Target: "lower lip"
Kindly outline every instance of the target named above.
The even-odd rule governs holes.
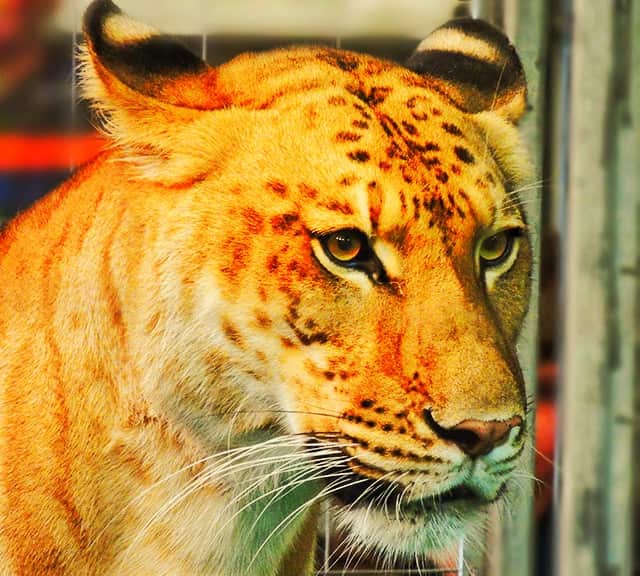
[[[332,495],[341,503],[346,506],[359,505],[369,505],[373,502],[386,507],[394,507],[402,495],[405,487],[401,485],[393,485],[388,482],[381,481],[377,482],[362,475],[352,473],[353,485],[336,490]],[[418,500],[404,501],[401,507],[426,509],[438,507],[443,504],[464,502],[480,504],[484,501],[466,487],[458,487]]]

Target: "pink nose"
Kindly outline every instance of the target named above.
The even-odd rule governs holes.
[[[494,420],[488,421],[473,419],[465,420],[449,428],[442,427],[435,420],[429,410],[424,410],[424,416],[427,423],[438,436],[457,445],[463,452],[472,457],[476,457],[488,454],[496,447],[505,443],[514,428],[519,427],[522,431],[523,419],[519,416],[515,416],[506,420]]]

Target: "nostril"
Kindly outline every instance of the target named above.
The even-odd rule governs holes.
[[[481,456],[487,454],[497,446],[503,444],[508,437],[508,433],[511,427],[506,422],[496,421],[466,420],[457,425],[450,430],[451,435],[450,439],[460,447],[467,454],[474,457]]]
[[[465,453],[471,453],[479,449],[479,448],[482,443],[482,437],[477,433],[472,430],[462,428],[458,429],[453,428],[448,433],[448,440],[450,440],[460,447]]]
[[[491,452],[494,448],[503,444],[508,440],[510,431],[516,428],[522,430],[523,419],[518,416],[505,420],[496,420],[488,421],[473,419],[465,420],[450,428],[441,427],[435,420],[429,410],[425,410],[424,416],[427,423],[439,437],[455,444],[468,455],[474,457],[482,456]]]

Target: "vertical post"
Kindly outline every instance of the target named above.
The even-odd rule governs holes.
[[[515,24],[515,31],[506,30],[511,34],[523,64],[528,84],[528,99],[531,109],[521,123],[520,127],[535,166],[538,180],[543,169],[543,156],[545,105],[546,57],[548,18],[546,2],[506,2],[512,9],[509,13],[513,15],[509,20]],[[533,514],[533,480],[520,478],[511,506],[502,519],[501,549],[502,554],[499,562],[494,562],[495,574],[529,576],[533,570],[534,519]],[[538,291],[539,272],[534,270],[531,307],[520,341],[519,354],[527,386],[527,396],[532,402],[536,391]],[[527,198],[527,216],[532,228],[532,237],[534,248],[534,261],[539,263],[540,229],[540,207],[541,193]],[[532,440],[522,457],[521,464],[525,476],[533,478],[535,420],[533,410],[529,413],[528,424]]]
[[[558,532],[555,568],[559,576],[631,575],[632,538],[633,426],[633,386],[637,374],[634,362],[637,314],[638,252],[636,229],[640,204],[637,150],[639,142],[638,129],[638,6],[627,0],[573,0],[569,140],[569,165],[566,198],[566,232],[564,240],[564,330],[561,369],[561,421]],[[635,62],[630,58],[635,43]]]
[[[640,206],[640,183],[637,152],[640,141],[640,95],[637,91],[640,78],[639,46],[640,22],[638,3],[634,7],[631,1],[617,1],[613,15],[613,46],[614,58],[609,85],[607,133],[607,195],[610,199],[608,230],[612,250],[608,280],[608,367],[610,382],[605,436],[606,456],[605,468],[606,510],[606,575],[624,575],[632,573],[633,551],[633,476],[634,472],[633,435],[638,415],[634,413],[634,382],[638,367],[634,365],[634,340],[637,335],[639,270],[638,265],[639,249],[637,241],[638,213]]]

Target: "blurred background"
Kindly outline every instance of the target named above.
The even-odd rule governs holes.
[[[173,34],[210,63],[219,64],[244,51],[257,51],[294,43],[318,43],[368,53],[402,62],[431,30],[451,18],[465,16],[484,18],[506,31],[518,49],[528,77],[530,110],[521,126],[537,167],[537,177],[522,197],[537,235],[536,297],[519,347],[531,395],[537,399],[531,424],[536,434],[509,495],[509,506],[490,510],[487,529],[478,541],[460,543],[457,556],[436,567],[425,558],[381,571],[372,559],[348,557],[328,509],[322,522],[318,574],[472,574],[492,576],[592,576],[640,576],[640,260],[640,0],[216,0],[121,0],[117,3],[134,17]],[[0,226],[69,176],[76,167],[92,158],[104,146],[85,104],[79,102],[74,67],[82,14],[89,0],[0,0]]]

